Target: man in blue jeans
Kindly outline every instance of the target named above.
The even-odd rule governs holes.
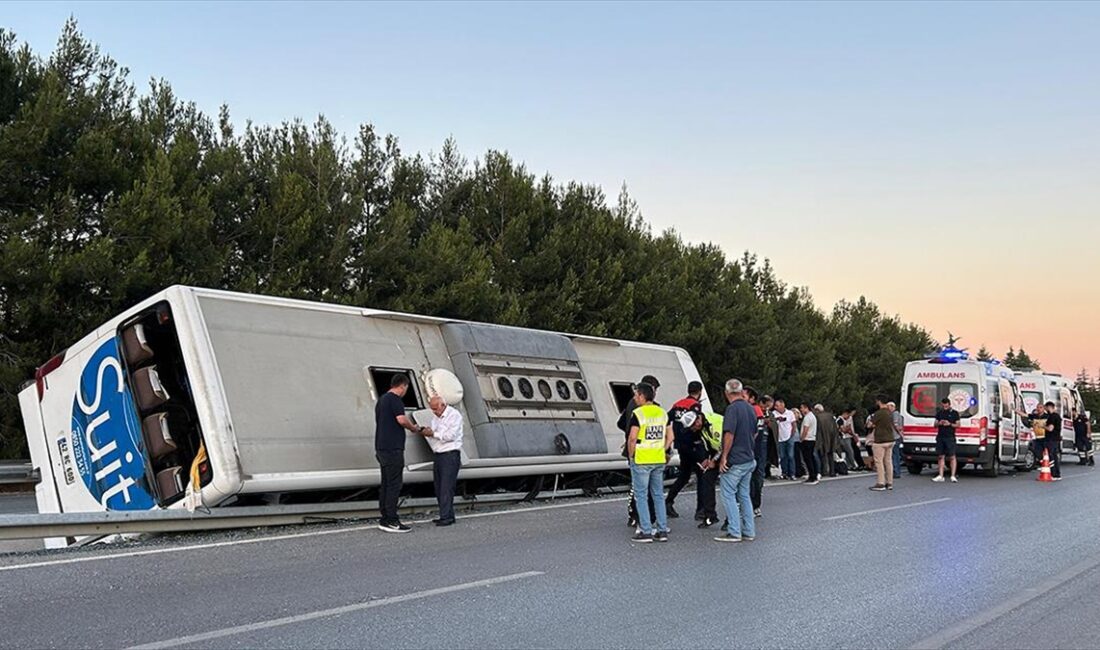
[[[635,401],[637,407],[630,416],[627,450],[630,464],[634,494],[637,504],[639,530],[630,541],[642,543],[668,541],[668,531],[666,505],[663,493],[663,481],[668,452],[674,441],[674,437],[668,414],[660,407],[653,403],[655,396],[655,389],[647,383],[639,383],[635,390]],[[651,521],[648,496],[652,498],[656,519],[656,532]]]
[[[728,520],[728,528],[726,534],[715,537],[715,541],[726,542],[752,541],[755,537],[755,523],[750,492],[751,479],[756,466],[754,454],[754,439],[757,428],[757,418],[755,410],[744,398],[744,387],[738,379],[729,379],[724,388],[729,405],[724,415],[722,450],[719,469],[722,498]]]

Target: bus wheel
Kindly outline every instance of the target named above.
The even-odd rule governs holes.
[[[907,466],[908,472],[912,475],[919,475],[923,468],[923,464],[919,463],[909,463]]]
[[[998,475],[1000,463],[999,458],[995,453],[992,460],[990,463],[987,463],[984,469],[984,475],[988,477],[995,477]]]

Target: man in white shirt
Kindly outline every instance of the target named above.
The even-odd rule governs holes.
[[[795,446],[799,436],[795,436],[796,417],[793,411],[787,409],[784,399],[778,397],[775,401],[775,407],[772,414],[776,421],[781,471],[781,478],[785,480],[794,480],[796,471],[795,464]]]
[[[433,414],[431,425],[422,433],[427,439],[434,452],[433,472],[435,493],[439,507],[439,518],[432,521],[438,526],[448,526],[454,524],[455,520],[453,502],[457,484],[457,478],[461,463],[461,450],[463,434],[463,418],[458,410],[448,405],[442,397],[434,396],[429,399],[429,407]]]
[[[801,445],[807,477],[805,484],[814,485],[819,484],[819,475],[821,464],[816,451],[817,421],[811,410],[809,403],[801,403],[800,410],[803,415],[801,430]]]

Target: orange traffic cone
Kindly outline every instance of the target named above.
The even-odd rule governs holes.
[[[1041,462],[1040,469],[1037,480],[1041,482],[1053,482],[1050,465],[1049,452],[1044,449],[1043,457]]]

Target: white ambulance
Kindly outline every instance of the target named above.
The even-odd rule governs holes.
[[[995,362],[971,360],[964,351],[947,347],[934,357],[908,363],[905,372],[900,405],[904,420],[903,461],[911,474],[919,474],[925,466],[936,466],[938,459],[936,444],[937,427],[935,416],[942,399],[950,400],[952,408],[960,414],[959,426],[956,431],[958,464],[971,464],[989,476],[996,476],[1001,465],[1030,469],[1034,464],[1034,456],[1030,445],[1031,433],[1022,423],[1016,411],[1020,398],[1013,371]]]
[[[1073,452],[1075,436],[1072,420],[1074,411],[1081,412],[1085,410],[1081,395],[1073,382],[1056,373],[1047,373],[1036,371],[1016,372],[1016,380],[1023,402],[1023,407],[1029,414],[1049,401],[1055,402],[1057,412],[1062,416],[1062,452]]]

